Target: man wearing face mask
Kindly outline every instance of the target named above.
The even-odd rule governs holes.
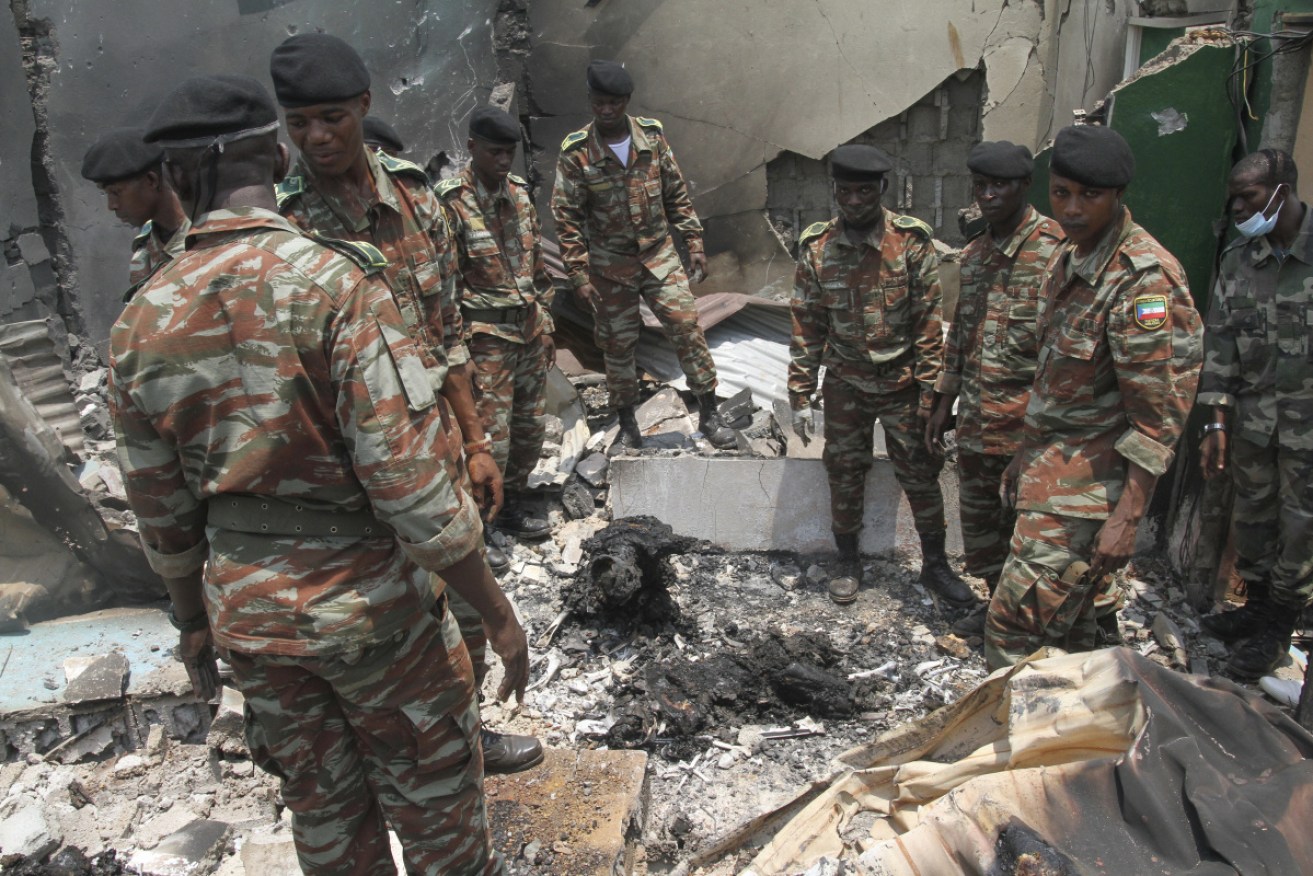
[[[1229,208],[1241,236],[1225,250],[1207,325],[1206,352],[1198,402],[1212,406],[1212,419],[1204,428],[1200,465],[1206,479],[1223,474],[1229,465],[1236,487],[1232,526],[1238,571],[1247,584],[1248,600],[1242,608],[1202,619],[1205,630],[1226,641],[1246,640],[1233,651],[1227,670],[1241,679],[1254,679],[1272,670],[1287,652],[1296,621],[1313,596],[1313,412],[1313,216],[1297,194],[1297,169],[1289,153],[1267,149],[1246,156],[1233,168],[1228,182]]]
[[[843,605],[856,600],[863,573],[858,544],[863,519],[865,478],[872,465],[874,424],[881,422],[895,475],[909,502],[922,547],[921,584],[958,607],[975,603],[975,593],[950,569],[945,552],[946,520],[938,478],[944,461],[927,450],[924,434],[941,365],[943,342],[938,260],[930,227],[918,219],[885,211],[880,202],[893,161],[874,145],[850,144],[836,148],[829,158],[839,218],[811,225],[801,234],[792,308],[793,325],[788,382],[794,429],[805,442],[814,428],[811,406],[821,364],[827,367],[822,393],[825,415],[824,461],[830,484],[833,533],[840,557],[828,586],[831,600]]]
[[[985,657],[991,670],[1015,663],[1046,644],[1080,652],[1096,647],[1095,595],[1108,586],[1106,578],[1130,561],[1138,528],[1159,477],[1167,471],[1194,397],[1202,351],[1202,328],[1179,262],[1135,221],[1121,201],[1134,173],[1135,159],[1124,137],[1109,128],[1085,124],[1060,130],[1052,148],[1049,192],[1051,211],[1067,236],[1050,261],[1039,297],[1037,372],[1026,412],[1022,447],[1003,476],[1002,490],[1019,512],[1010,551],[988,610],[985,627]]]

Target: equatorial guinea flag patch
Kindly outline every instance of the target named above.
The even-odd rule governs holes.
[[[1137,324],[1144,329],[1151,330],[1160,328],[1167,322],[1167,296],[1159,295],[1138,296],[1134,301],[1134,318]]]

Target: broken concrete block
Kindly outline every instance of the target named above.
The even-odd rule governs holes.
[[[82,375],[78,385],[78,391],[84,393],[91,393],[96,391],[102,387],[105,383],[107,374],[107,369],[103,367],[98,367]]]
[[[664,387],[640,406],[636,412],[639,428],[644,437],[644,448],[683,448],[691,446],[691,436],[695,430],[687,408],[678,392],[671,387]]]
[[[718,410],[724,423],[732,429],[743,429],[751,425],[754,406],[751,389],[744,388],[727,400],[722,402],[718,406]]]
[[[146,821],[134,830],[134,838],[138,848],[150,848],[158,845],[163,839],[172,835],[198,820],[199,815],[185,805],[175,804],[167,810]]]
[[[17,241],[22,260],[29,265],[37,265],[50,260],[50,253],[41,235],[35,232],[29,232],[19,236]]]
[[[127,688],[130,663],[122,653],[115,651],[94,658],[79,670],[77,661],[71,659],[66,662],[67,683],[63,696],[64,702],[75,703],[122,698]]]
[[[217,711],[211,722],[206,741],[210,747],[230,756],[249,756],[244,733],[244,698],[240,691],[226,684],[222,689]]]
[[[291,831],[285,828],[279,829],[255,831],[247,836],[238,855],[247,874],[275,874],[286,873],[293,874],[299,872],[299,864]]]
[[[594,487],[603,487],[606,483],[606,474],[608,467],[608,459],[603,453],[592,453],[580,461],[574,471],[582,478]]]
[[[62,842],[62,838],[42,811],[41,804],[36,801],[31,801],[0,822],[0,854],[22,856],[40,859],[56,850]]]
[[[130,857],[128,865],[131,872],[147,876],[205,876],[216,869],[225,851],[230,831],[229,825],[218,821],[198,819],[163,840],[153,850],[136,852]]]

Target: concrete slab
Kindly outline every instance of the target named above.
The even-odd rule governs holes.
[[[671,525],[677,534],[701,538],[730,550],[823,552],[832,551],[828,483],[822,461],[807,459],[723,459],[689,456],[672,458],[616,458],[610,468],[612,514],[615,518],[647,514]],[[911,513],[888,460],[877,458],[867,479],[862,551],[869,554],[889,553],[897,549],[920,550]],[[947,465],[940,479],[946,506],[949,551],[961,552],[962,546],[958,513],[956,468]]]
[[[132,872],[144,876],[204,876],[216,870],[223,855],[230,833],[230,825],[214,820],[197,819],[166,838],[153,849],[132,854],[128,865]]]
[[[489,776],[484,783],[495,844],[516,873],[516,862],[533,862],[546,871],[583,876],[608,876],[632,873],[633,861],[632,839],[640,834],[646,807],[645,769],[648,755],[639,751],[569,750],[547,749],[545,763],[530,771],[508,776]]]

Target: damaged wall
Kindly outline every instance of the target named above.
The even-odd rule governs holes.
[[[179,3],[160,0],[122,0],[112,3],[75,3],[64,0],[12,0],[15,18],[26,31],[48,32],[36,60],[49,67],[49,85],[37,93],[37,117],[48,116],[49,144],[44,156],[55,189],[48,200],[62,212],[69,257],[60,278],[81,305],[90,337],[102,346],[121,307],[132,229],[117,225],[97,188],[80,177],[81,158],[88,145],[104,128],[139,120],[182,76],[213,72],[246,72],[268,83],[268,57],[273,48],[290,34],[320,29],[342,36],[359,48],[374,77],[374,113],[390,120],[411,147],[407,156],[423,164],[440,151],[452,154],[463,149],[467,116],[477,104],[486,102],[497,77],[491,37],[497,0],[419,0],[413,3],[369,4],[369,11],[330,0],[237,0],[231,3]],[[0,154],[0,192],[4,193],[2,230],[32,228],[41,179],[32,176],[26,152],[32,141],[33,106],[23,88],[14,20],[0,20],[0,79],[8,130]],[[39,267],[25,260],[43,255],[30,239],[15,273],[11,240],[5,239],[6,285],[0,285],[0,319],[43,317],[51,304],[10,315],[5,298],[34,297],[28,287],[42,288]],[[25,271],[37,279],[30,284],[21,276]]]

